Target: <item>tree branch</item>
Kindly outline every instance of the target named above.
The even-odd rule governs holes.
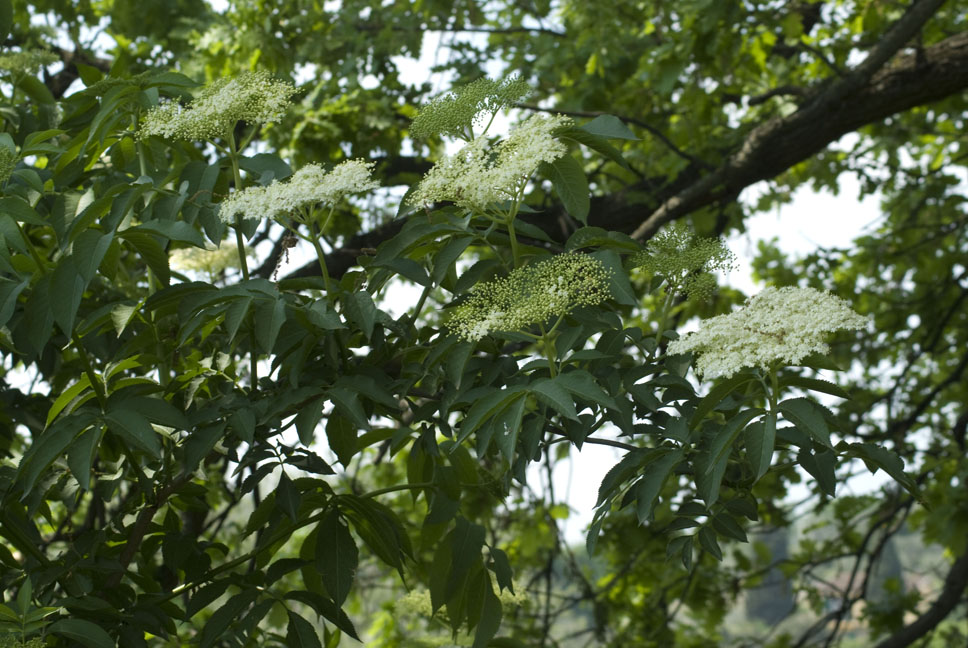
[[[968,585],[968,551],[954,562],[947,576],[941,593],[928,610],[912,623],[877,645],[876,648],[902,648],[910,645],[935,628],[941,621],[945,619],[958,604]]]

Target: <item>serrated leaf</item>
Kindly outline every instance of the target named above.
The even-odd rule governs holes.
[[[746,533],[733,517],[725,513],[718,513],[712,520],[712,525],[715,530],[722,535],[742,542],[749,542]]]
[[[723,556],[714,531],[708,527],[703,527],[698,534],[700,545],[717,560],[721,561]]]
[[[904,461],[899,455],[883,447],[870,443],[852,443],[849,447],[849,453],[862,459],[873,474],[879,469],[883,470],[919,500],[923,500],[916,482],[904,470]]]
[[[643,524],[650,519],[655,502],[662,488],[672,471],[682,460],[682,449],[669,450],[663,448],[666,452],[661,457],[650,462],[644,469],[644,475],[633,487],[632,491],[636,500],[636,512],[639,523]]]
[[[377,308],[368,292],[364,291],[359,291],[348,296],[344,303],[344,317],[362,331],[368,340],[372,337],[373,331],[377,318]]]
[[[133,232],[156,234],[177,242],[188,243],[203,250],[206,246],[204,238],[200,232],[184,221],[180,221],[156,219],[122,231],[121,235],[128,239]]]
[[[828,381],[801,376],[792,375],[784,377],[781,381],[781,385],[788,386],[796,386],[807,390],[820,392],[846,399],[850,397],[848,392],[839,386]]]
[[[352,622],[344,612],[331,601],[315,592],[300,590],[296,590],[286,593],[285,598],[299,601],[308,605],[318,614],[335,624],[339,629],[358,641],[360,639]]]
[[[288,620],[286,639],[286,646],[289,648],[322,648],[322,645],[312,624],[291,610],[287,610]]]
[[[243,611],[251,605],[258,597],[258,591],[254,589],[246,589],[230,598],[214,612],[205,625],[201,633],[200,644],[201,648],[212,648],[220,639],[224,638],[226,632],[233,622],[240,618]]]
[[[768,412],[763,421],[754,423],[748,426],[744,432],[744,436],[747,454],[754,472],[754,482],[759,480],[768,470],[770,466],[775,445],[776,431],[776,416],[775,412]]]
[[[75,618],[57,620],[47,628],[47,632],[68,638],[90,648],[115,648],[115,642],[103,628],[89,621]]]
[[[553,408],[567,418],[575,421],[579,420],[575,407],[569,392],[555,382],[553,379],[542,378],[528,385],[529,391],[535,395],[538,399]]]
[[[590,195],[587,177],[580,163],[570,155],[565,155],[551,163],[542,163],[540,169],[541,173],[550,179],[556,192],[569,215],[587,226],[587,218],[590,208]]]
[[[109,411],[105,416],[109,429],[126,441],[155,457],[159,457],[161,452],[161,444],[156,433],[147,418],[137,411],[121,407]]]
[[[318,525],[318,532],[315,556],[316,567],[320,574],[327,591],[334,599],[338,606],[342,606],[351,590],[359,559],[358,549],[348,528],[342,523],[338,510],[331,508]]]
[[[578,127],[580,129],[601,137],[612,139],[639,140],[639,138],[619,119],[612,115],[599,115],[592,120]]]
[[[816,479],[823,492],[833,497],[836,489],[836,454],[831,450],[824,449],[818,452],[814,453],[805,448],[797,454],[797,460],[801,467]]]
[[[707,414],[714,410],[728,395],[737,389],[752,381],[754,378],[748,374],[739,374],[719,382],[718,382],[700,402],[690,420],[689,424],[691,428],[695,428]]]
[[[830,432],[825,419],[825,413],[822,407],[813,401],[806,398],[796,398],[783,401],[776,408],[783,413],[785,419],[799,428],[824,446],[831,448]]]

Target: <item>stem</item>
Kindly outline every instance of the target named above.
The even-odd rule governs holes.
[[[778,383],[777,371],[775,367],[771,367],[769,372],[772,390],[769,395],[770,409],[771,413],[776,411],[779,392]]]
[[[509,218],[507,224],[508,230],[512,253],[513,263],[515,269],[520,267],[520,258],[519,249],[513,222],[513,218]]]
[[[102,410],[106,407],[106,396],[104,386],[94,370],[86,351],[81,344],[80,340],[76,334],[72,334],[72,339],[77,349],[83,365],[86,374]]]
[[[369,498],[384,494],[408,490],[418,490],[426,488],[434,488],[435,484],[432,482],[419,482],[421,483],[407,484],[401,484],[374,490],[363,494],[362,497]]]
[[[40,256],[32,242],[27,235],[23,227],[19,221],[14,220],[14,222],[17,227],[22,238],[25,242],[32,257],[38,268],[38,272],[42,275],[46,274],[47,270],[43,260]]]
[[[310,241],[315,250],[323,279],[327,300],[333,302],[333,297],[330,278],[325,260],[325,255],[319,242],[319,238],[320,234],[314,222],[311,219],[309,224],[310,234]],[[328,223],[329,218],[327,216],[326,223]],[[332,215],[332,208],[329,214]]]
[[[662,335],[665,329],[665,323],[674,298],[676,293],[672,286],[668,286],[666,290],[666,298],[660,311],[657,326],[657,330],[655,340],[655,350],[658,350]]]
[[[548,362],[550,377],[555,378],[557,374],[557,370],[555,360],[556,355],[555,340],[555,336],[552,331],[545,333],[542,324],[542,336],[541,336],[543,351]]]
[[[242,190],[242,180],[238,160],[238,150],[237,150],[233,132],[230,128],[226,137],[229,144],[228,156],[230,160],[232,167],[235,190],[237,192]],[[248,281],[249,274],[245,252],[244,240],[241,229],[242,225],[242,216],[237,215],[235,224],[236,240],[243,280]]]

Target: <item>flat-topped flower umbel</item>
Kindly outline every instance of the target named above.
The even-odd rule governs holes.
[[[854,312],[845,301],[831,294],[811,288],[786,287],[781,288],[768,287],[748,300],[745,306],[735,312],[703,320],[699,329],[669,344],[669,354],[695,353],[697,372],[706,377],[729,377],[744,368],[757,367],[770,370],[779,364],[795,364],[811,354],[828,352],[830,347],[823,341],[826,334],[839,330],[863,329],[868,323],[868,319]]]
[[[273,183],[266,187],[255,186],[233,193],[219,205],[219,217],[224,222],[232,224],[237,216],[246,219],[275,218],[285,215],[293,215],[300,210],[322,204],[333,206],[348,195],[370,191],[380,185],[370,177],[375,163],[358,160],[349,160],[341,163],[327,174],[319,164],[309,164],[300,169],[287,181]]]
[[[140,137],[155,135],[167,138],[194,141],[208,141],[227,136],[240,120],[250,124],[259,124],[277,121],[282,118],[296,89],[292,84],[272,79],[265,71],[244,72],[236,77],[218,79],[201,90],[187,106],[174,102],[166,103],[151,110],[144,117],[139,132]]]
[[[410,198],[412,204],[425,205],[443,201],[453,202],[459,206],[476,211],[484,211],[491,203],[519,199],[524,186],[542,162],[551,162],[567,154],[567,146],[553,136],[553,132],[571,125],[571,120],[563,116],[533,115],[509,132],[508,137],[494,146],[483,135],[470,142],[454,155],[444,157],[426,174]]]
[[[494,331],[519,331],[535,324],[541,324],[553,317],[561,316],[578,307],[597,305],[609,297],[607,269],[596,259],[584,254],[569,253],[559,255],[512,271],[508,276],[476,286],[470,298],[458,307],[446,327],[457,336],[469,341],[476,341]]]

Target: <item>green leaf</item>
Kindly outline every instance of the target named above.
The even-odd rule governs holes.
[[[514,593],[512,578],[513,574],[507,554],[501,549],[494,547],[490,547],[489,552],[493,561],[490,567],[494,571],[498,585],[501,590],[508,589],[513,595]]]
[[[568,391],[551,379],[542,378],[532,383],[528,386],[529,391],[535,395],[539,400],[550,406],[567,418],[577,421],[578,417],[573,401]]]
[[[524,397],[525,386],[519,385],[509,388],[492,391],[485,396],[477,399],[467,412],[461,421],[457,443],[461,443],[477,430],[487,420],[496,415],[516,399]]]
[[[539,169],[541,173],[551,180],[553,186],[567,212],[573,217],[584,225],[587,225],[587,218],[590,207],[590,197],[587,177],[580,163],[570,155],[566,155],[550,163],[543,163]]]
[[[630,283],[627,273],[623,267],[619,254],[613,250],[603,250],[594,251],[590,256],[598,260],[609,272],[609,292],[612,298],[620,304],[627,306],[636,306],[640,303]]]
[[[302,407],[296,415],[295,424],[299,440],[304,446],[309,447],[315,437],[315,430],[322,417],[322,410],[327,399],[324,397],[315,400],[308,405]]]
[[[490,581],[485,572],[482,585],[484,598],[480,619],[477,625],[472,648],[484,648],[489,645],[490,640],[495,636],[500,628],[503,613],[500,599],[494,594]]]
[[[319,524],[315,555],[316,565],[327,591],[339,606],[343,605],[352,586],[359,560],[358,550],[351,534],[346,526],[342,523],[338,510],[331,507]]]
[[[336,455],[338,460],[346,467],[359,450],[357,431],[360,426],[352,422],[344,416],[337,414],[331,414],[326,426],[326,433],[330,448]],[[355,399],[357,395],[353,394],[351,398]]]
[[[698,534],[700,545],[711,555],[717,560],[721,561],[723,556],[721,550],[717,541],[715,532],[707,526],[700,529]]]
[[[768,412],[763,421],[754,423],[748,426],[744,432],[744,436],[747,453],[755,475],[754,482],[759,480],[768,470],[770,466],[775,445],[776,431],[776,412]]]
[[[286,319],[285,302],[281,297],[277,299],[265,302],[257,309],[255,320],[255,336],[264,353],[271,354],[280,330]]]
[[[588,247],[607,248],[628,252],[637,252],[643,249],[641,244],[625,234],[609,231],[599,227],[588,226],[577,229],[568,239],[565,245],[565,251],[571,251]]]
[[[205,625],[201,633],[200,644],[201,648],[211,648],[220,640],[224,638],[229,627],[242,616],[243,612],[258,598],[259,594],[256,589],[246,589],[231,597],[214,612]]]
[[[103,233],[95,229],[86,229],[73,242],[72,247],[71,258],[76,269],[85,282],[89,282],[94,276],[114,238],[113,233]]]
[[[840,398],[848,399],[850,397],[848,392],[836,384],[823,380],[795,375],[790,375],[782,378],[780,382],[780,386],[793,386],[802,388],[807,390],[816,391],[836,396]]]
[[[47,628],[47,632],[65,637],[91,648],[115,648],[115,642],[103,628],[89,621],[75,618],[57,620]]]
[[[801,467],[816,479],[823,492],[833,497],[836,489],[836,455],[832,450],[824,449],[814,453],[805,448],[797,454],[797,460]]]
[[[639,140],[634,134],[621,120],[614,116],[610,115],[601,115],[578,127],[580,129],[601,137],[612,139]]]
[[[374,267],[384,267],[388,268],[397,274],[422,286],[427,286],[431,285],[431,280],[426,271],[421,265],[411,259],[404,257],[396,257],[398,258],[387,259],[380,262],[371,264]]]
[[[294,522],[299,521],[299,509],[301,497],[299,491],[290,478],[289,478],[283,470],[276,491],[276,502],[280,509]]]
[[[495,442],[500,452],[509,463],[513,462],[515,449],[521,428],[522,421],[526,404],[526,399],[522,397],[514,400],[496,416],[492,419],[493,425],[493,431],[496,435]],[[484,435],[479,435],[478,453],[482,456],[491,437],[484,438]]]
[[[156,433],[151,426],[150,422],[140,412],[130,409],[119,407],[108,412],[105,417],[109,429],[126,441],[155,457],[161,457],[161,444]]]
[[[71,472],[82,489],[90,491],[90,478],[92,466],[97,455],[97,447],[102,435],[103,429],[99,427],[91,427],[80,433],[71,444],[68,450],[67,462]]]
[[[602,389],[593,376],[584,370],[578,369],[559,374],[555,380],[557,384],[563,387],[578,399],[593,402],[603,407],[616,410],[618,407],[614,399]]]
[[[86,281],[78,273],[73,261],[68,258],[62,258],[54,271],[50,286],[51,310],[55,321],[67,337],[71,336],[76,315],[82,299]]]
[[[674,468],[682,461],[683,455],[681,448],[673,449],[662,448],[665,452],[658,458],[651,461],[645,468],[645,474],[633,487],[632,491],[636,499],[636,512],[638,521],[641,525],[650,520],[655,502],[663,486]]]
[[[754,380],[752,376],[745,373],[741,373],[725,380],[716,383],[706,396],[702,398],[693,415],[689,423],[690,428],[696,428],[705,416],[712,411],[731,393],[737,389]]]
[[[344,317],[362,331],[368,340],[372,337],[374,327],[376,322],[378,310],[369,293],[365,291],[359,291],[348,296],[344,303]]]
[[[315,592],[300,590],[294,590],[285,594],[285,598],[298,601],[309,605],[316,613],[334,623],[339,629],[358,641],[361,641],[356,630],[348,616],[337,606],[331,601]]]
[[[129,239],[131,233],[144,233],[157,234],[176,242],[187,243],[199,248],[206,248],[205,240],[200,232],[184,221],[180,221],[156,219],[122,231],[121,235]]]
[[[0,0],[0,40],[5,41],[7,36],[10,32],[12,26],[13,16],[11,0]]]
[[[43,226],[49,225],[46,221],[41,218],[26,200],[18,196],[9,196],[0,199],[0,213],[8,214],[16,221],[32,225]]]
[[[405,530],[394,512],[384,505],[371,499],[344,494],[339,501],[343,507],[343,511],[364,543],[384,562],[402,573],[403,557],[411,555],[410,542]]]
[[[18,480],[22,479],[24,484],[24,493],[28,494],[32,489],[39,475],[51,465],[55,459],[61,456],[77,435],[92,424],[94,417],[90,412],[80,412],[63,417],[50,426],[37,437],[26,451],[18,469]]]
[[[783,401],[776,408],[783,413],[784,418],[809,435],[824,446],[831,447],[830,433],[825,418],[825,411],[820,405],[806,398],[796,398]]]
[[[312,624],[291,610],[287,610],[288,620],[286,639],[286,646],[289,648],[322,648],[322,645]]]
[[[848,454],[862,459],[873,474],[879,469],[883,470],[897,482],[920,501],[924,501],[917,484],[911,476],[904,471],[904,461],[899,455],[881,446],[870,443],[852,443],[849,447]]]
[[[0,327],[4,327],[10,319],[15,311],[19,295],[29,283],[29,278],[25,278],[19,283],[4,280],[0,285]]]
[[[458,517],[455,522],[455,527],[450,536],[452,561],[445,591],[445,597],[450,599],[463,584],[470,568],[476,562],[480,560],[485,538],[485,530],[483,526],[468,521],[462,517]]]
[[[712,520],[712,525],[715,530],[722,535],[742,542],[749,542],[746,533],[733,517],[725,513],[718,513]]]
[[[717,501],[722,480],[734,442],[741,431],[752,419],[764,413],[762,409],[754,408],[739,413],[720,428],[706,452],[701,454],[696,464],[696,476],[698,491],[708,507]]]
[[[58,414],[65,409],[65,407],[86,390],[90,388],[91,384],[87,374],[83,374],[77,382],[62,392],[53,403],[47,415],[45,427],[49,427]]]
[[[170,280],[170,273],[168,255],[155,236],[143,231],[133,231],[129,229],[122,231],[119,235],[132,245],[148,266],[155,274],[162,285],[167,286]]]
[[[355,391],[348,388],[333,386],[327,390],[326,394],[331,401],[339,408],[340,413],[349,418],[357,429],[367,429],[369,426],[368,417],[365,413],[359,400],[359,394]]]
[[[580,128],[570,128],[558,133],[559,139],[565,140],[569,140],[575,143],[583,145],[599,153],[615,162],[626,169],[630,168],[622,153],[605,138]]]

